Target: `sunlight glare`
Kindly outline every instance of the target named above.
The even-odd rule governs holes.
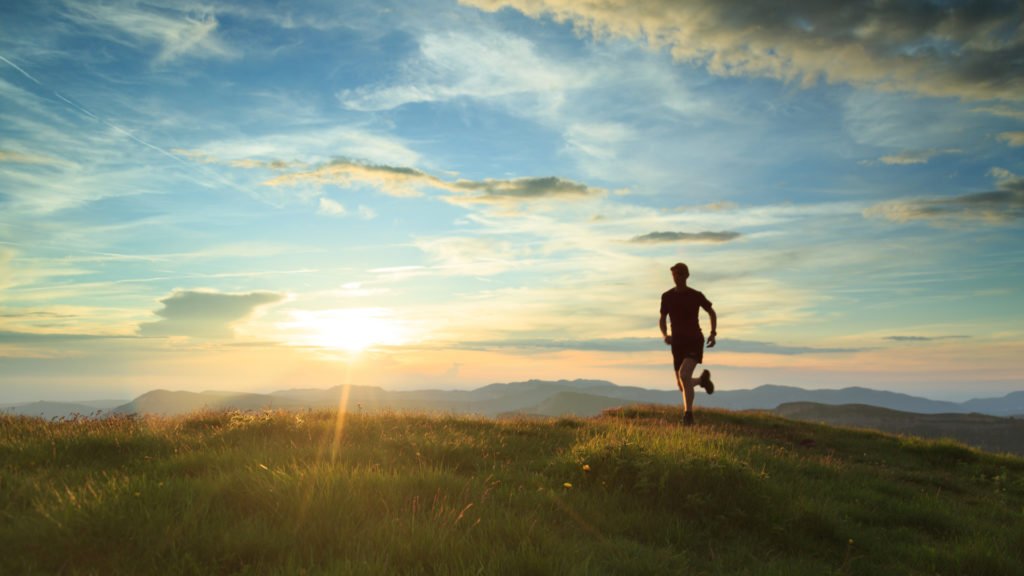
[[[356,353],[377,345],[395,345],[403,343],[406,339],[406,328],[400,320],[394,318],[392,312],[385,308],[350,308],[316,311],[296,311],[292,313],[292,321],[281,325],[290,334],[289,339],[293,344],[322,348],[340,350]]]

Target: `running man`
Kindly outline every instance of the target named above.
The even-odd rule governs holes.
[[[671,346],[677,385],[683,396],[683,425],[688,426],[693,424],[694,385],[700,385],[709,395],[715,391],[708,369],[703,371],[697,382],[694,382],[693,373],[697,364],[702,363],[705,340],[698,319],[700,307],[709,314],[711,331],[707,339],[707,348],[715,347],[717,317],[711,303],[701,292],[687,286],[689,271],[687,265],[678,263],[670,268],[676,286],[662,294],[661,301],[659,326],[666,344]],[[670,318],[671,336],[668,332],[666,317]]]

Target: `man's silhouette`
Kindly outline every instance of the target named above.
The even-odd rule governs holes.
[[[710,395],[715,390],[708,370],[703,371],[698,381],[694,382],[693,373],[697,364],[702,363],[704,347],[704,338],[698,319],[699,309],[703,308],[708,314],[710,318],[711,331],[707,339],[707,347],[714,347],[716,334],[717,318],[711,303],[701,292],[687,286],[689,274],[688,267],[682,263],[678,263],[670,268],[676,286],[662,294],[661,301],[659,326],[666,344],[671,346],[677,385],[682,393],[684,410],[683,425],[693,425],[694,385],[701,385]],[[671,335],[669,335],[666,317],[670,319]]]

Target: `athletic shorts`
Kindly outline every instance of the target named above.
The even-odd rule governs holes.
[[[673,357],[674,369],[677,373],[685,358],[693,358],[698,364],[702,363],[704,347],[704,338],[702,334],[694,337],[680,338],[673,336],[671,348]]]

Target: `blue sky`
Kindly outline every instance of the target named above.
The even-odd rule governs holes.
[[[1024,88],[1022,10],[1017,2],[860,3],[619,1],[586,4],[556,0],[479,0],[405,3],[93,2],[69,1],[5,6],[0,34],[0,401],[127,397],[155,388],[263,391],[354,383],[397,388],[463,388],[527,378],[597,378],[654,388],[675,387],[657,325],[658,296],[672,285],[668,267],[683,260],[718,312],[720,344],[705,356],[722,390],[772,383],[824,388],[858,385],[946,398],[992,395],[1022,388],[1023,348]]]

